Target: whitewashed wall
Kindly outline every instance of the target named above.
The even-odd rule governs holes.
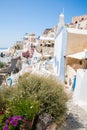
[[[62,27],[58,33],[57,34],[55,38],[54,54],[54,70],[56,74],[58,74],[59,79],[62,81],[64,81],[65,67],[65,57],[64,57],[66,53],[67,39],[67,31],[66,27]]]
[[[73,95],[73,101],[87,111],[87,70],[84,71],[83,69],[78,69],[77,72],[76,81],[76,85]]]

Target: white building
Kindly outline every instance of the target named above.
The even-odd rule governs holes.
[[[63,81],[64,81],[66,65],[69,65],[69,57],[70,59],[69,55],[73,55],[72,54],[84,51],[85,48],[86,50],[87,46],[87,30],[78,29],[74,28],[67,28],[64,24],[64,16],[62,13],[59,17],[59,21],[58,28],[55,38],[54,53],[54,69],[56,74],[58,74],[59,79]]]
[[[65,56],[66,52],[67,40],[67,32],[66,34],[67,30],[66,27],[64,25],[64,16],[62,13],[59,17],[58,31],[57,31],[55,39],[54,50],[54,69],[56,74],[58,74],[59,79],[63,81],[64,81],[64,80],[65,66],[64,68],[65,64]]]
[[[54,46],[54,42],[55,32],[54,27],[53,29],[51,28],[47,28],[49,29],[45,29],[44,33],[41,35],[39,39],[40,39],[40,45],[45,46]]]

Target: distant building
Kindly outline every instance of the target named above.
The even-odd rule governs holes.
[[[26,33],[23,39],[24,47],[25,48],[29,49],[29,47],[34,46],[34,45],[36,41],[36,37],[34,33],[29,33],[31,34]]]
[[[72,23],[76,23],[81,22],[84,20],[87,20],[87,15],[81,15],[83,16],[78,16],[72,17]]]
[[[78,16],[72,17],[72,23],[68,24],[66,25],[71,28],[75,28],[87,30],[87,15],[81,15],[83,16]]]
[[[14,49],[19,50],[23,49],[23,41],[16,41],[14,44]]]
[[[55,32],[53,27],[53,29],[51,28],[47,28],[47,30],[46,28],[43,34],[44,35],[41,35],[39,39],[40,39],[40,45],[43,46],[54,46],[54,42]]]
[[[49,28],[45,29],[43,33],[44,35],[48,35],[51,30],[52,32],[52,28]]]

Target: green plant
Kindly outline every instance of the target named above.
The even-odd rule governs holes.
[[[66,103],[68,99],[68,98],[65,92],[64,91],[64,87],[59,81],[54,79],[54,77],[47,77],[36,75],[30,75],[30,74],[26,76],[26,74],[24,74],[19,80],[18,85],[19,91],[23,91],[22,94],[23,97],[29,96],[28,97],[40,102],[40,113],[46,112],[52,115],[53,119],[56,121],[58,122],[56,123],[61,123],[63,121],[66,114],[67,109],[66,104]]]
[[[1,126],[2,127],[4,123],[3,122],[4,115],[6,110],[6,104],[7,104],[5,99],[0,95],[0,129],[1,130],[2,130]]]
[[[3,114],[6,108],[6,102],[2,96],[0,94],[0,114]]]
[[[4,63],[2,62],[0,62],[0,68],[3,68],[4,67]]]
[[[18,88],[16,87],[9,87],[2,85],[3,89],[0,91],[0,95],[4,98],[9,100],[13,98],[11,97],[13,97],[18,94]]]
[[[15,129],[19,130],[23,130],[21,128],[23,127],[24,130],[26,130],[26,128],[29,129],[30,127],[31,126],[27,124],[29,120],[30,121],[34,121],[35,116],[38,114],[39,110],[39,103],[38,101],[34,101],[28,98],[25,98],[27,99],[21,97],[17,95],[18,96],[16,96],[10,100],[6,102],[8,102],[6,109],[6,110],[3,116],[1,115],[0,114],[0,119],[1,129],[6,130],[17,130]]]
[[[27,121],[29,118],[31,120],[35,117],[39,110],[39,102],[34,101],[29,99],[30,98],[24,99],[26,98],[15,97],[14,99],[9,102],[8,110],[10,113],[10,115],[21,115],[22,117],[26,117]]]

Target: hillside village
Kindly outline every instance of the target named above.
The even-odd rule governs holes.
[[[29,71],[31,72],[32,70],[40,73],[44,73],[53,74],[57,76],[58,76],[61,81],[65,82],[66,86],[70,86],[69,87],[71,90],[73,85],[74,80],[73,80],[75,75],[76,75],[81,72],[77,72],[78,69],[86,69],[86,58],[87,38],[87,32],[86,28],[87,24],[87,15],[86,15],[75,17],[72,18],[72,22],[69,24],[65,24],[64,21],[64,15],[62,14],[60,14],[59,19],[59,23],[53,28],[49,28],[45,29],[42,35],[37,38],[36,37],[34,33],[29,33],[31,34],[25,33],[25,34],[23,38],[23,41],[16,41],[16,43],[14,43],[14,46],[10,48],[5,52],[2,53],[6,55],[4,56],[1,55],[1,59],[0,57],[1,62],[6,62],[6,67],[0,70],[1,75],[0,75],[2,78],[0,79],[3,79],[3,73],[7,75],[8,74],[13,75],[17,78],[15,75],[21,75],[23,73],[27,71]],[[14,72],[15,73],[17,74],[14,75]]]
[[[34,33],[25,33],[25,34],[22,41],[17,41],[15,42],[13,47],[7,49],[0,52],[0,62],[4,62],[4,67],[0,69],[0,89],[3,89],[3,86],[7,85],[8,86],[14,86],[15,83],[17,83],[19,77],[25,73],[26,72],[33,73],[37,73],[43,75],[49,76],[50,75],[54,76],[59,79],[64,84],[66,91],[70,93],[73,97],[73,101],[78,105],[85,111],[87,112],[87,101],[86,97],[87,93],[87,87],[86,89],[87,83],[87,79],[86,81],[87,73],[87,15],[73,17],[71,23],[65,24],[64,19],[64,14],[60,14],[59,17],[59,23],[52,28],[48,28],[44,30],[42,35],[37,37],[36,37]]]

